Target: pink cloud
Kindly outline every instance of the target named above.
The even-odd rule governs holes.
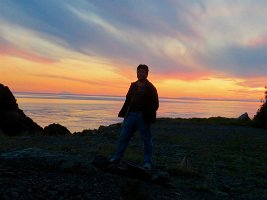
[[[267,35],[265,35],[265,36],[252,39],[248,42],[248,46],[254,47],[258,47],[265,46],[267,45]]]
[[[200,80],[207,79],[205,78],[211,75],[209,74],[211,73],[202,71],[200,72],[184,72],[172,73],[156,74],[152,76],[155,77],[156,80],[162,80],[171,79],[176,80],[189,81]]]
[[[55,60],[41,56],[31,52],[29,52],[25,50],[20,49],[12,45],[6,44],[1,44],[0,47],[0,55],[8,55],[10,56],[22,58],[27,60],[39,63],[50,64],[55,62]]]
[[[265,85],[266,87],[267,83],[266,77],[250,77],[252,78],[248,78],[244,81],[239,83],[239,85],[246,87],[255,88],[260,88],[262,87],[263,89]]]

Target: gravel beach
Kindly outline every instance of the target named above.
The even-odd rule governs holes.
[[[154,157],[153,170],[163,172],[167,177],[167,184],[145,180],[140,177],[131,177],[124,174],[116,174],[108,172],[92,165],[92,161],[99,155],[109,158],[115,149],[120,128],[120,124],[111,125],[106,127],[102,126],[97,130],[88,130],[70,135],[62,136],[27,135],[11,137],[1,134],[0,149],[0,198],[8,200],[21,199],[155,199],[258,199],[267,199],[267,155],[267,131],[244,126],[210,123],[206,121],[199,121],[168,119],[159,119],[152,127],[154,142]],[[143,152],[143,145],[138,133],[136,133],[130,143],[123,161],[133,163],[137,166],[142,166]]]

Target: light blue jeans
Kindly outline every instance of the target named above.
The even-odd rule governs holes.
[[[144,142],[144,163],[148,163],[152,164],[152,153],[153,145],[150,127],[150,125],[146,124],[145,124],[142,112],[138,111],[139,112],[129,112],[128,116],[123,121],[121,133],[119,138],[118,143],[117,149],[115,154],[112,158],[118,161],[120,161],[127,147],[127,146],[135,131],[138,130]]]

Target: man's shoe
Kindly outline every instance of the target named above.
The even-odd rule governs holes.
[[[144,169],[149,171],[153,168],[152,167],[150,163],[145,163],[144,165]]]

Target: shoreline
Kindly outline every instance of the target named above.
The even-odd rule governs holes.
[[[230,125],[241,126],[252,127],[253,123],[250,119],[243,120],[238,118],[231,118],[216,116],[218,117],[200,118],[171,118],[165,117],[157,118],[155,123],[151,124],[152,127],[157,125],[157,123],[161,123],[163,122],[170,123],[170,122],[177,123],[194,124],[198,124],[221,125]],[[80,131],[75,131],[71,133],[80,133],[86,131],[94,131],[107,127],[111,127],[121,125],[122,122],[117,122],[119,123],[113,123],[105,125],[101,125],[97,128],[89,129],[84,129]]]

